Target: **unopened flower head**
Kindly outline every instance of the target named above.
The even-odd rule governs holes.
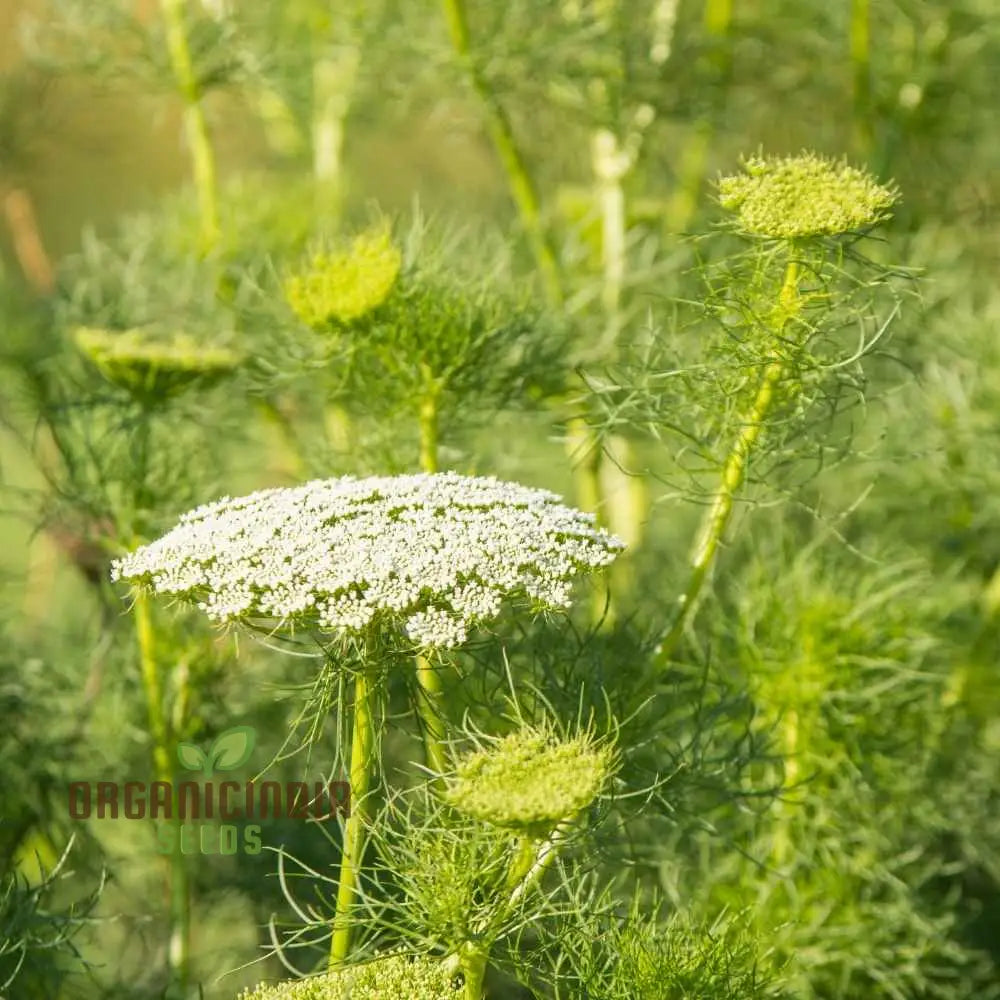
[[[589,737],[581,736],[568,740],[558,740],[546,733],[528,729],[512,734],[488,748],[471,754],[458,763],[455,777],[447,786],[443,796],[454,808],[467,815],[499,826],[515,828],[549,828],[588,807],[602,790],[614,767],[614,756],[611,748],[598,746]]]
[[[723,208],[736,213],[738,227],[747,234],[780,239],[790,239],[808,236],[841,234],[869,227],[887,218],[891,207],[899,199],[895,187],[881,185],[867,172],[844,163],[827,160],[812,153],[786,158],[749,158],[743,165],[743,173],[721,178],[718,183],[718,198]]]
[[[349,323],[371,312],[385,301],[397,279],[402,263],[402,254],[392,243],[390,235],[386,229],[381,228],[364,232],[356,237],[348,251],[336,253],[318,252],[302,270],[287,279],[284,286],[286,299],[297,316],[308,325],[318,327],[331,322]]]
[[[179,334],[163,337],[137,330],[113,331],[97,328],[80,327],[74,332],[73,339],[78,349],[110,382],[134,396],[149,401],[161,401],[174,396],[197,384],[211,384],[231,373],[242,361],[241,355],[224,347],[206,345],[187,335]]]
[[[545,607],[569,607],[574,576],[609,564],[625,545],[594,525],[594,516],[563,506],[555,494],[493,479],[446,473],[360,479],[348,477],[310,482],[297,487],[265,490],[237,499],[226,498],[188,512],[170,533],[112,563],[112,576],[196,603],[216,622],[252,621],[284,626],[300,625],[334,633],[357,632],[374,622],[401,626],[416,645],[449,648],[463,643],[472,627],[496,617],[505,597],[525,597]]]
[[[259,986],[241,993],[238,1000],[458,1000],[463,990],[441,960],[420,956],[412,958],[402,955],[394,955],[361,965],[306,979]]]

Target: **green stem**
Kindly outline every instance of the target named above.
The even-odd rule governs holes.
[[[781,719],[780,738],[784,763],[784,784],[791,789],[798,782],[800,770],[800,719],[797,709],[788,708]],[[783,801],[778,803],[780,810],[772,846],[772,857],[776,867],[782,868],[787,860],[791,843],[789,803]]]
[[[581,510],[596,514],[598,524],[606,527],[601,477],[603,452],[596,433],[590,428],[584,416],[580,414],[571,417],[567,423],[565,448],[572,467],[576,501]],[[593,621],[609,624],[613,621],[614,615],[607,584],[607,577],[603,577],[604,586],[595,586],[591,613]]]
[[[277,432],[281,442],[274,442],[278,446],[274,449],[280,456],[280,460],[285,466],[289,475],[298,479],[305,478],[307,468],[301,445],[296,436],[294,422],[275,400],[264,397],[258,401],[257,406],[260,414],[268,426]]]
[[[157,781],[170,782],[173,776],[173,769],[169,749],[169,734],[163,707],[163,690],[155,653],[155,636],[148,594],[140,590],[136,595],[133,607],[139,651],[141,675],[145,693],[150,731],[153,741],[154,772]]]
[[[462,947],[459,953],[459,961],[464,980],[464,1000],[482,1000],[484,993],[484,985],[488,966],[490,949],[478,943],[466,942]]]
[[[416,657],[416,670],[418,685],[417,706],[423,725],[423,736],[427,766],[438,774],[442,774],[449,768],[445,744],[445,731],[443,711],[441,706],[442,694],[442,687],[438,669],[429,660],[425,654],[419,653]]]
[[[448,760],[445,745],[445,729],[442,705],[442,689],[439,671],[423,653],[416,655],[416,674],[418,685],[417,710],[423,724],[423,736],[427,766],[440,775],[447,770]],[[420,445],[420,466],[423,472],[430,474],[438,472],[439,390],[428,367],[424,364],[425,391],[419,403],[418,417]]]
[[[871,59],[870,0],[851,0],[850,45],[852,68],[852,90],[854,118],[854,142],[859,155],[866,156],[870,153],[873,136],[871,116]]]
[[[206,254],[214,248],[219,236],[219,223],[216,184],[216,172],[215,157],[203,109],[203,94],[194,70],[184,19],[184,0],[159,0],[166,30],[166,43],[172,69],[185,107],[183,120],[192,166],[193,177],[200,210],[202,249]]]
[[[671,627],[657,653],[657,663],[662,666],[669,661],[684,631],[695,603],[701,591],[730,521],[736,496],[745,479],[751,455],[768,419],[778,386],[786,372],[786,363],[779,358],[772,361],[764,368],[752,406],[723,465],[721,481],[703,518],[691,559],[691,574]],[[781,333],[798,308],[798,263],[792,258],[787,265],[777,305],[776,333]]]
[[[339,46],[327,41],[325,54],[316,54],[313,67],[313,105],[315,110],[312,125],[313,151],[313,170],[321,203],[318,207],[324,215],[339,217],[343,196],[343,153],[346,121],[361,59],[360,47],[349,39]]]
[[[504,168],[509,188],[540,274],[547,299],[552,306],[561,305],[564,297],[557,259],[545,232],[539,200],[534,184],[516,142],[509,119],[488,81],[472,50],[465,0],[442,0],[453,47],[464,66],[472,86],[483,106],[487,131]]]
[[[352,929],[351,914],[358,889],[365,845],[365,829],[369,821],[367,800],[371,785],[371,777],[375,754],[375,734],[377,695],[366,666],[362,665],[355,676],[350,769],[351,810],[345,826],[335,914],[329,959],[329,968],[333,969],[343,964],[349,955]]]
[[[687,229],[696,211],[714,134],[716,121],[725,101],[725,89],[730,74],[731,60],[730,34],[733,12],[733,0],[706,0],[703,21],[709,44],[708,61],[712,78],[711,103],[706,111],[694,124],[693,129],[680,155],[677,172],[678,178],[677,190],[669,200],[666,215],[666,225],[669,233],[683,232]]]
[[[493,927],[501,924],[520,900],[541,878],[553,863],[575,817],[568,817],[557,825],[549,836],[540,840],[523,838],[513,859],[506,883],[510,894],[506,902],[490,920]],[[488,968],[489,956],[495,936],[490,934],[490,928],[485,928],[476,940],[466,941],[458,951],[459,964],[465,980],[465,1000],[481,1000],[486,972]]]
[[[428,368],[423,366],[425,378],[425,389],[418,406],[419,448],[419,463],[422,471],[430,474],[438,472],[439,416],[439,390]]]
[[[170,753],[171,735],[163,703],[163,687],[157,663],[155,633],[148,593],[140,592],[136,595],[133,610],[136,626],[141,675],[147,704],[149,727],[153,742],[154,775],[157,781],[173,784],[174,770]],[[169,863],[169,927],[168,966],[170,981],[169,997],[184,998],[190,977],[190,884],[186,862],[180,850],[180,822],[175,798],[171,822],[175,824],[174,847]]]

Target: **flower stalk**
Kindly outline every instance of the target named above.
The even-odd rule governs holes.
[[[192,172],[200,213],[202,249],[207,255],[218,241],[220,230],[217,195],[216,163],[203,106],[203,93],[194,68],[184,20],[184,0],[159,0],[164,21],[168,54],[180,95],[185,105],[183,121],[192,167]]]
[[[695,603],[700,594],[731,519],[736,497],[746,477],[751,456],[770,415],[779,384],[786,373],[787,363],[779,357],[768,363],[763,371],[753,403],[724,463],[719,484],[702,521],[690,561],[691,570],[686,588],[680,598],[672,624],[657,653],[657,661],[661,666],[669,662],[687,625]],[[787,263],[776,309],[775,338],[779,340],[787,324],[802,307],[798,288],[799,274],[797,260],[792,256]],[[794,254],[794,246],[790,246],[790,254]]]
[[[378,706],[377,680],[366,662],[355,674],[350,768],[351,810],[345,824],[335,913],[329,959],[329,970],[343,966],[349,955],[352,933],[351,913],[358,892],[365,845],[365,833],[369,820],[368,799],[376,753],[376,717]],[[366,661],[370,660],[373,649],[371,641],[365,648]]]
[[[512,860],[507,882],[510,892],[505,902],[493,916],[491,922],[493,927],[500,927],[517,904],[538,882],[554,862],[575,816],[571,816],[557,825],[549,836],[541,838],[523,836]],[[484,928],[483,933],[474,940],[464,942],[458,953],[458,960],[465,982],[465,1000],[482,1000],[490,953],[495,939],[495,932],[491,935],[488,928]]]
[[[138,591],[133,607],[142,680],[146,699],[150,731],[153,741],[154,774],[157,781],[173,784],[174,770],[170,753],[171,737],[163,703],[163,688],[157,662],[155,633],[148,593]],[[190,884],[185,860],[180,851],[180,836],[174,835],[174,846],[169,862],[169,925],[168,966],[171,994],[181,998],[185,996],[190,975]],[[179,826],[180,821],[175,799],[171,822]]]
[[[866,156],[870,153],[873,138],[871,114],[871,52],[870,0],[851,0],[850,43],[852,70],[852,89],[854,120],[854,145],[859,156]]]
[[[445,745],[445,728],[442,704],[442,689],[439,671],[424,651],[416,654],[417,710],[422,726],[426,765],[439,775],[447,769],[448,761]],[[424,391],[419,403],[418,423],[419,431],[420,468],[423,472],[435,474],[438,470],[439,388],[428,366],[423,364]]]
[[[551,306],[561,306],[564,297],[558,262],[545,231],[539,199],[534,183],[515,140],[512,127],[506,112],[490,85],[473,52],[466,9],[464,0],[442,0],[453,48],[465,68],[469,80],[483,107],[486,128],[503,166],[510,191],[536,263],[546,297]]]

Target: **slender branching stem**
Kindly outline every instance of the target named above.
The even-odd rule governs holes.
[[[779,384],[786,373],[786,362],[778,356],[766,365],[760,378],[754,400],[723,466],[719,484],[702,520],[691,558],[691,572],[686,588],[680,598],[673,622],[657,653],[658,664],[664,665],[669,661],[686,627],[696,601],[702,589],[730,521],[736,497],[746,477],[751,456],[770,415]],[[787,265],[776,311],[775,332],[779,336],[799,307],[797,262],[792,256]]]
[[[336,905],[328,967],[332,969],[344,964],[350,952],[352,929],[351,916],[358,890],[365,846],[365,834],[369,819],[369,806],[368,799],[375,760],[375,733],[378,695],[376,686],[378,682],[371,672],[368,663],[361,665],[355,675],[350,770],[351,809],[345,825]],[[374,652],[370,643],[365,651],[369,657]]]
[[[215,157],[204,112],[202,88],[195,72],[184,19],[184,0],[160,0],[166,33],[167,49],[173,73],[184,104],[184,128],[192,164],[192,173],[200,211],[202,250],[206,253],[213,249],[219,237],[219,221],[217,197]]]
[[[521,853],[515,863],[520,867],[512,869],[512,874],[516,876],[512,890],[504,912],[509,912],[538,882],[554,862],[573,822],[576,817],[569,817],[559,823],[548,837],[532,842],[530,855]]]
[[[490,918],[491,927],[499,926],[521,900],[538,882],[554,862],[576,816],[570,816],[558,824],[548,836],[543,838],[523,837],[512,859],[507,879],[508,898]],[[466,941],[459,950],[458,959],[465,981],[465,1000],[482,1000],[485,979],[494,937],[487,926],[474,940]]]
[[[538,269],[546,297],[552,307],[561,305],[564,297],[557,258],[545,231],[538,195],[533,181],[517,143],[507,114],[492,88],[472,48],[466,8],[464,0],[442,0],[453,46],[483,107],[486,127],[504,169],[509,188]]]

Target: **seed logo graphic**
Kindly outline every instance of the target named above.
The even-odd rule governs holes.
[[[208,755],[195,743],[180,742],[177,747],[177,755],[182,767],[188,770],[201,772],[206,778],[210,778],[214,771],[230,771],[239,768],[249,760],[256,741],[256,731],[250,726],[238,726],[229,729],[220,734],[213,743]]]
[[[68,790],[69,814],[72,819],[146,819],[155,821],[159,852],[167,854],[235,854],[242,847],[243,853],[256,854],[261,851],[261,820],[291,819],[323,821],[350,816],[350,787],[347,781],[319,782],[297,782],[217,780],[217,776],[236,771],[248,763],[256,744],[256,731],[248,725],[231,727],[217,736],[207,751],[194,742],[179,742],[176,751],[180,766],[191,775],[178,781],[130,782],[71,782]]]

